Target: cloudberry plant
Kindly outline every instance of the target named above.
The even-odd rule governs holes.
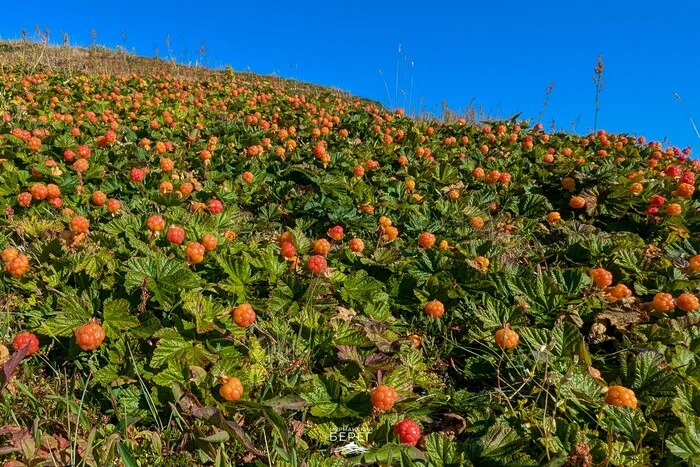
[[[419,425],[415,421],[408,419],[403,419],[396,423],[393,428],[393,432],[398,436],[399,440],[402,444],[407,444],[415,447],[421,436],[421,430]]]
[[[243,327],[247,327],[253,324],[256,318],[256,314],[252,307],[249,303],[243,303],[234,308],[232,312],[232,316],[233,320],[238,326]]]
[[[370,396],[373,406],[377,409],[383,411],[391,410],[393,407],[398,397],[396,390],[392,387],[387,385],[380,385],[372,389]]]
[[[96,350],[102,343],[105,337],[105,333],[100,324],[93,320],[88,323],[78,327],[74,331],[74,333],[77,345],[84,351]]]
[[[634,393],[631,389],[619,385],[609,386],[605,399],[605,402],[610,405],[617,406],[625,406],[636,410],[638,402]]]
[[[36,353],[39,349],[39,341],[37,337],[34,333],[28,332],[21,332],[16,335],[13,340],[13,348],[16,352],[27,346],[29,346],[26,356],[30,356]]]

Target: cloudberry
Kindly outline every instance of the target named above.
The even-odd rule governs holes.
[[[296,249],[293,244],[293,243],[289,241],[286,241],[282,243],[280,247],[282,254],[285,258],[291,258],[295,256],[296,256]]]
[[[513,348],[517,346],[519,342],[519,336],[517,332],[513,331],[507,322],[501,329],[497,330],[494,336],[494,339],[497,345],[503,349],[509,349]]]
[[[27,346],[29,346],[26,356],[30,356],[37,352],[39,348],[39,341],[35,334],[30,332],[23,332],[16,335],[13,340],[13,348],[16,352]]]
[[[384,411],[392,409],[397,398],[398,398],[398,394],[393,387],[385,385],[380,385],[371,390],[371,401],[374,407],[380,410]]]
[[[331,248],[331,244],[325,239],[319,239],[315,241],[313,245],[313,249],[315,253],[320,255],[324,255],[324,256],[328,254]]]
[[[344,231],[342,226],[336,225],[328,230],[327,235],[334,240],[339,241],[344,237]]]
[[[481,229],[484,225],[484,219],[479,216],[475,216],[470,218],[470,226],[475,229]]]
[[[240,399],[243,393],[243,387],[240,379],[235,377],[231,377],[220,387],[219,392],[220,396],[224,399],[228,401],[236,401]]]
[[[586,206],[586,201],[583,197],[577,196],[573,196],[569,201],[569,206],[574,209],[580,209]]]
[[[214,235],[209,233],[204,235],[201,242],[207,251],[212,251],[217,248],[218,242],[218,238]]]
[[[147,228],[153,232],[158,232],[162,231],[165,227],[165,220],[159,215],[151,215],[147,220]]]
[[[108,212],[112,213],[116,213],[120,210],[121,204],[119,200],[112,198],[108,200],[107,204],[107,208]]]
[[[437,300],[433,300],[426,303],[424,307],[426,314],[434,318],[439,318],[444,315],[445,309],[443,303]]]
[[[359,238],[354,238],[349,241],[349,246],[350,250],[354,252],[359,253],[363,251],[365,246],[363,240]]]
[[[676,300],[677,307],[683,311],[689,312],[693,311],[697,309],[699,304],[698,298],[694,295],[689,293],[682,293]]]
[[[95,321],[91,321],[75,329],[74,333],[77,345],[84,351],[88,351],[96,349],[101,345],[105,337],[105,333],[100,324]]]
[[[166,233],[166,239],[171,243],[180,244],[184,241],[185,235],[185,231],[182,227],[176,226],[171,226]]]
[[[617,406],[625,406],[636,410],[637,404],[637,400],[633,391],[632,390],[618,385],[609,387],[605,398],[605,402],[610,405]]]
[[[233,321],[240,327],[247,327],[253,324],[256,318],[256,314],[252,307],[249,303],[245,303],[237,306],[232,312]]]
[[[435,236],[431,233],[427,232],[423,232],[419,237],[418,239],[418,243],[421,247],[428,248],[432,247],[434,244],[436,240]]]
[[[674,300],[671,294],[662,292],[656,294],[653,299],[653,308],[658,312],[668,312],[674,309],[675,305]]]
[[[218,214],[222,212],[223,210],[223,206],[222,202],[216,199],[212,199],[208,201],[207,206],[209,210],[212,214]]]
[[[600,288],[604,288],[609,286],[612,284],[613,278],[612,273],[602,268],[595,268],[590,271],[590,275],[596,286]]]
[[[91,198],[92,202],[97,206],[101,206],[105,204],[107,201],[107,197],[104,192],[98,190],[92,193]]]
[[[559,212],[550,212],[547,216],[547,221],[551,224],[556,224],[560,222],[561,220],[561,216]]]
[[[415,421],[408,419],[397,421],[393,428],[393,432],[398,436],[401,443],[413,446],[418,442],[421,436],[421,430],[419,426]]]
[[[206,251],[205,247],[201,243],[195,242],[189,242],[186,247],[185,252],[188,259],[192,263],[201,263],[204,259],[204,255]]]
[[[70,224],[71,231],[78,233],[84,233],[88,231],[90,225],[88,219],[82,216],[76,216],[71,219]]]
[[[312,274],[321,274],[326,270],[327,266],[327,261],[323,256],[319,255],[314,255],[309,258],[307,265]]]

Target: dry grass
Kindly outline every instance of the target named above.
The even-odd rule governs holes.
[[[234,71],[229,67],[225,69],[212,69],[205,67],[179,64],[172,60],[139,56],[122,49],[113,50],[97,45],[86,47],[63,45],[52,45],[45,42],[36,42],[28,40],[0,40],[0,72],[4,73],[19,66],[31,73],[40,70],[54,71],[58,70],[69,73],[121,75],[134,73],[138,75],[167,74],[176,78],[180,78],[207,81],[215,81],[226,79],[232,75],[239,82],[253,82],[263,78],[271,83],[291,91],[292,94],[307,94],[350,99],[358,99],[363,102],[381,106],[378,102],[356,96],[339,89],[268,75],[264,77],[255,73]]]

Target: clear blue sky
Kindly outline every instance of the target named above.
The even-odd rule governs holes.
[[[700,20],[700,0],[573,2],[544,0],[527,2],[375,0],[309,2],[301,1],[200,1],[184,3],[155,1],[67,2],[33,0],[30,8],[22,8],[0,18],[0,38],[18,38],[23,27],[32,32],[35,24],[51,29],[52,42],[60,41],[61,31],[69,34],[73,43],[89,45],[91,28],[97,30],[97,42],[111,47],[121,45],[142,55],[166,54],[165,38],[170,34],[172,51],[180,61],[197,59],[200,42],[206,46],[206,62],[213,67],[229,64],[236,70],[248,69],[258,73],[271,73],[340,88],[388,104],[387,90],[377,70],[381,68],[394,105],[396,84],[397,46],[401,44],[399,79],[399,105],[407,108],[413,75],[412,106],[438,111],[443,98],[454,109],[463,109],[473,99],[487,111],[507,116],[520,111],[524,117],[538,118],[548,83],[556,82],[543,119],[547,127],[553,118],[559,128],[571,129],[571,122],[580,118],[577,129],[580,133],[593,127],[594,105],[593,69],[598,54],[603,54],[605,68],[598,127],[612,131],[642,134],[655,141],[668,137],[673,144],[700,146],[700,141],[689,120],[689,114],[700,125],[700,34],[696,28]],[[674,98],[674,91],[682,97],[683,105]],[[405,102],[400,90],[406,89]]]

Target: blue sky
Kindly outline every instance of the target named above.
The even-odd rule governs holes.
[[[212,66],[231,65],[234,69],[270,73],[336,87],[389,104],[420,108],[438,112],[443,99],[455,110],[463,109],[472,101],[489,113],[507,116],[520,111],[524,117],[538,119],[548,84],[556,83],[543,119],[548,129],[553,118],[558,128],[571,129],[571,121],[578,121],[578,133],[593,128],[595,90],[591,75],[599,53],[605,62],[604,81],[598,127],[617,132],[635,133],[657,141],[667,137],[675,146],[700,145],[689,115],[700,125],[700,35],[695,27],[700,18],[700,4],[697,0],[576,2],[541,0],[537,2],[496,2],[387,0],[340,2],[277,1],[251,2],[201,0],[185,4],[158,1],[64,2],[33,0],[32,5],[0,18],[0,38],[18,38],[23,27],[32,32],[35,24],[50,28],[52,41],[60,41],[62,31],[68,33],[73,43],[89,45],[91,28],[97,30],[97,42],[111,47],[121,45],[142,55],[167,54],[165,37],[170,36],[171,49],[179,61],[198,60],[200,43],[206,47],[205,62]],[[674,91],[684,99],[682,104],[675,99]],[[397,59],[399,84],[396,93]]]

